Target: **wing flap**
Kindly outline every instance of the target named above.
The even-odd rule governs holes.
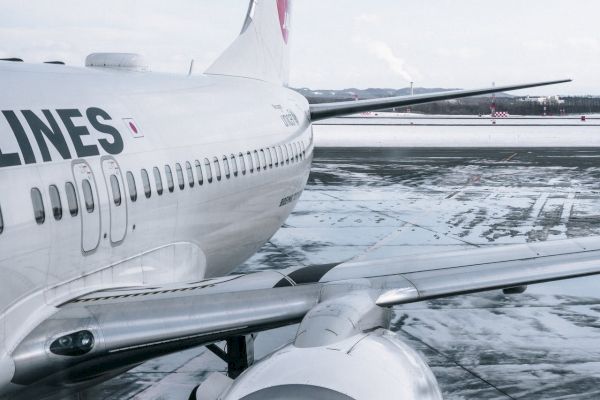
[[[397,107],[408,106],[429,103],[439,101],[455,99],[495,93],[543,86],[571,82],[570,79],[503,86],[471,90],[463,90],[407,96],[403,96],[364,100],[315,104],[311,104],[310,109],[312,122],[334,117],[354,114],[363,112],[376,111]]]
[[[457,269],[444,269],[412,273],[402,275],[415,286],[419,293],[419,297],[417,301],[492,290],[586,276],[600,273],[600,250],[583,254],[554,256],[494,263],[483,266],[477,265],[464,267]]]

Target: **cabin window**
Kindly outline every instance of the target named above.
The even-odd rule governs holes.
[[[286,144],[282,145],[283,151],[285,155],[285,158],[286,164],[289,164],[289,155],[288,150],[286,145],[284,145]]]
[[[115,206],[119,207],[121,205],[122,201],[121,191],[119,181],[116,175],[114,175],[114,174],[110,176],[110,180],[113,197],[113,199]]]
[[[236,177],[238,176],[238,167],[235,155],[231,153],[230,158],[230,165],[233,176]]]
[[[250,173],[253,173],[254,171],[253,161],[252,156],[250,151],[246,151],[248,152],[246,153],[247,159],[248,169]]]
[[[195,163],[196,170],[198,178],[198,181],[199,185],[203,185],[203,176],[201,164],[199,160],[196,160]]]
[[[267,165],[271,168],[273,167],[273,163],[271,154],[269,148],[266,148],[264,152],[266,156],[266,165]]]
[[[278,157],[278,159],[281,165],[285,164],[284,163],[284,158],[281,146],[277,146],[276,150]]]
[[[3,232],[4,228],[4,223],[2,213],[1,207],[0,209],[0,235]]]
[[[241,169],[242,175],[245,175],[246,173],[246,167],[243,153],[240,152],[238,156],[240,169]]]
[[[178,180],[178,183],[180,190],[184,190],[185,186],[184,176],[182,167],[178,162],[176,165],[176,172]]]
[[[221,181],[221,170],[218,158],[216,157],[213,158],[213,162],[215,169],[215,173],[217,181]]]
[[[230,173],[230,167],[227,156],[223,156],[222,158],[224,171],[226,178],[229,179],[231,174]]]
[[[56,185],[50,185],[49,190],[51,205],[52,210],[54,218],[58,221],[62,219],[63,212],[61,200],[59,191]]]
[[[193,173],[193,169],[191,164],[188,160],[188,162],[186,162],[186,170],[188,178],[188,183],[190,188],[193,188],[195,184],[195,181]]]
[[[212,175],[212,171],[210,162],[208,158],[205,158],[204,161],[205,166],[206,176],[208,183],[212,183],[213,179]]]
[[[141,172],[142,180],[144,189],[145,197],[150,199],[151,195],[151,189],[149,177],[148,172],[144,169],[142,169]]]
[[[169,165],[165,165],[165,172],[167,183],[168,190],[172,193],[174,190],[174,181],[172,171],[170,166]]]
[[[264,149],[260,149],[260,163],[264,171],[267,167],[266,158],[265,156],[265,152]]]
[[[83,179],[82,184],[83,194],[87,212],[89,213],[93,213],[95,209],[95,202],[94,200],[92,187],[90,181],[87,179]]]
[[[59,191],[56,185],[51,185],[49,188],[50,200],[54,218],[58,221],[62,219],[63,212],[61,199]]]
[[[271,155],[272,153],[273,163],[276,168],[279,164],[279,163],[276,150],[275,147],[271,147],[270,149]]]
[[[156,188],[158,195],[162,195],[163,193],[163,187],[162,178],[160,172],[160,171],[157,167],[153,167],[153,172],[155,180]]]
[[[36,188],[31,188],[31,196],[34,212],[34,217],[37,223],[41,225],[45,222],[45,212],[42,197],[40,190]]]
[[[130,198],[133,203],[137,200],[137,190],[134,176],[132,172],[128,171],[126,175],[127,180],[128,184]]]
[[[70,182],[66,182],[65,187],[65,188],[70,214],[73,217],[77,216],[79,212],[79,208],[77,196],[76,191],[74,185]]]
[[[254,150],[254,163],[256,167],[256,170],[257,172],[260,171],[261,167],[259,155],[257,150]]]

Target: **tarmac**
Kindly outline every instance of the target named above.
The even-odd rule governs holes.
[[[562,147],[600,147],[600,115],[576,116],[555,116],[537,117],[515,116],[496,118],[488,116],[440,116],[394,113],[378,113],[369,117],[357,116],[334,118],[315,123],[314,128],[317,147],[338,147],[341,143],[345,147],[404,147],[417,148],[421,147],[432,148],[441,147],[464,148],[505,148],[514,147],[518,148],[537,147],[553,148]]]
[[[282,228],[260,252],[239,268],[238,272],[404,255],[600,235],[600,148],[359,148],[329,148],[317,149],[308,186],[294,212]],[[432,368],[446,400],[481,399],[600,399],[600,276],[532,286],[524,294],[507,296],[498,291],[396,307],[392,328],[410,345],[422,352]],[[225,364],[202,347],[148,362],[85,393],[83,399],[183,400],[211,371],[225,371]],[[255,355],[260,358],[284,343],[294,332],[294,327],[259,335]]]

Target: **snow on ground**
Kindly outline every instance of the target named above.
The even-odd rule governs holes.
[[[460,147],[600,147],[600,116],[592,116],[583,121],[579,116],[559,117],[521,117],[499,118],[459,116],[400,116],[384,117],[380,116],[368,118],[336,118],[317,123],[314,127],[316,145],[322,147]]]

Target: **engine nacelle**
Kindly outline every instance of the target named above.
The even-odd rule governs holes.
[[[387,330],[379,329],[369,333],[359,334],[335,343],[319,347],[298,347],[294,344],[286,346],[246,371],[228,387],[221,387],[223,391],[218,396],[208,398],[227,400],[259,400],[286,399],[297,400],[320,399],[341,400],[384,399],[407,400],[438,400],[442,399],[437,382],[431,370],[419,353],[400,340],[396,334]],[[207,399],[204,395],[212,392],[205,385],[201,385],[197,393],[197,399]]]

